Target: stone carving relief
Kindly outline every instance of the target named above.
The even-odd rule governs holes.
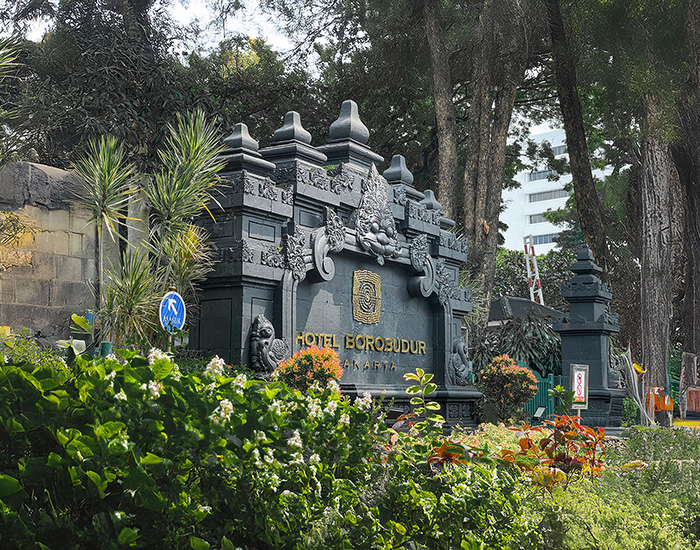
[[[427,235],[421,234],[416,237],[411,243],[409,249],[409,256],[412,268],[418,272],[423,272],[424,276],[413,277],[409,279],[408,286],[409,295],[428,297],[433,291],[435,283],[435,272],[433,259],[430,255],[428,249],[428,242]]]
[[[447,373],[447,380],[451,385],[458,386],[466,386],[473,380],[473,374],[469,365],[468,355],[468,347],[460,335],[453,340],[453,347]]]
[[[446,271],[444,260],[438,260],[435,264],[435,286],[440,304],[447,305],[450,299],[464,300],[464,291],[458,287],[456,282],[447,270]]]
[[[306,271],[306,264],[304,258],[304,246],[305,238],[303,234],[296,226],[293,234],[287,234],[285,238],[285,256],[287,267],[291,270],[294,280],[301,280],[305,277]]]
[[[263,251],[261,255],[261,264],[271,267],[285,268],[285,260],[281,250],[279,246],[275,245],[271,245],[267,251]]]
[[[352,191],[356,175],[348,169],[346,165],[342,164],[329,170],[319,167],[312,167],[296,164],[277,169],[274,174],[275,181],[279,184],[285,184],[289,187],[297,183],[307,184],[326,191],[330,191],[338,195],[350,191]]]
[[[393,192],[394,202],[404,207],[407,203],[406,187],[403,185],[393,185]]]
[[[279,362],[287,357],[289,353],[288,345],[283,341],[275,338],[275,331],[273,325],[263,314],[259,314],[254,320],[251,326],[250,341],[250,365],[253,370],[264,377],[268,377],[274,370]]]
[[[386,258],[398,258],[403,250],[399,241],[394,218],[388,203],[386,185],[383,177],[378,174],[376,167],[372,165],[367,178],[362,186],[362,197],[359,205],[354,215],[354,222],[357,233],[357,240],[360,247],[375,256],[379,264],[383,265]]]
[[[286,269],[290,270],[294,279],[299,281],[305,277],[306,269],[306,263],[304,257],[304,250],[305,236],[299,229],[295,227],[294,234],[288,234],[282,238],[282,246],[271,245],[269,249],[261,253],[261,264],[271,267]]]
[[[229,247],[217,248],[215,252],[217,261],[227,263],[236,263],[245,262],[250,263],[254,262],[254,253],[247,241],[244,239],[240,239],[233,242],[233,244]]]
[[[323,280],[329,281],[333,278],[335,271],[334,262],[327,256],[331,252],[336,253],[340,252],[344,248],[346,233],[346,229],[340,217],[331,208],[325,207],[325,225],[315,231],[312,237],[313,260],[315,269]]]
[[[440,233],[440,246],[459,252],[466,254],[467,252],[467,243],[466,239],[460,239],[453,233],[442,231]]]
[[[334,193],[339,194],[350,191],[352,191],[354,182],[356,177],[355,174],[350,171],[343,162],[339,166],[333,169],[329,170],[328,174],[331,178],[330,188]]]
[[[410,201],[409,200],[407,208],[407,215],[412,218],[434,225],[439,225],[442,214],[442,210],[430,210],[424,205]]]
[[[258,196],[269,199],[274,201],[278,200],[278,189],[273,181],[269,177],[265,177],[259,184],[258,189]]]

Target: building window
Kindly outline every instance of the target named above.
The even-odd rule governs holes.
[[[552,170],[546,170],[544,171],[539,171],[530,173],[528,177],[528,181],[536,181],[546,179],[550,176],[555,176],[558,174]]]
[[[535,214],[529,216],[529,223],[532,224],[543,223],[547,221],[544,216],[543,214]]]
[[[553,154],[556,156],[561,155],[566,153],[567,151],[566,145],[561,145],[552,148]]]
[[[558,190],[548,191],[543,192],[535,193],[528,195],[529,199],[529,202],[537,202],[555,199],[567,197],[569,196],[569,192],[563,189]]]
[[[555,238],[559,236],[558,234],[547,234],[545,235],[537,235],[533,236],[533,245],[540,245],[553,243]]]

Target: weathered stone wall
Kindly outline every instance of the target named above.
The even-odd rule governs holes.
[[[74,182],[72,173],[39,164],[19,162],[7,165],[0,173],[0,211],[18,213],[34,227],[34,233],[26,233],[17,246],[2,245],[3,268],[0,272],[0,325],[8,325],[16,330],[23,327],[54,337],[68,337],[70,314],[76,313],[82,314],[96,306],[93,288],[96,275],[96,233],[94,225],[89,223],[90,213],[72,204],[70,189]],[[114,256],[118,245],[110,243],[110,256]]]

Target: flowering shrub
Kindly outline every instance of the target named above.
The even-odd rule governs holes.
[[[329,548],[535,548],[532,529],[521,513],[525,492],[516,469],[496,465],[459,463],[459,468],[438,467],[433,449],[446,440],[438,431],[424,430],[419,436],[387,430],[370,395],[359,396],[354,402],[340,395],[335,384],[312,383],[303,394],[279,381],[252,380],[214,359],[208,372],[181,373],[168,355],[153,349],[147,358],[123,349],[110,358],[78,357],[72,369],[30,363],[0,363],[0,542],[3,549],[48,548],[55,550],[82,548],[207,548],[225,550],[236,548],[324,549]]]
[[[494,403],[500,420],[505,422],[512,418],[523,408],[524,404],[535,396],[537,392],[537,379],[529,368],[519,365],[507,355],[502,355],[494,358],[490,364],[479,372],[477,386],[483,393],[486,400]]]
[[[319,348],[315,345],[297,352],[290,358],[285,361],[280,362],[274,374],[276,379],[285,382],[288,386],[302,390],[307,390],[315,381],[325,387],[332,381],[337,382],[342,375],[342,369],[336,352],[330,347]]]
[[[112,358],[77,357],[73,370],[31,363],[0,363],[0,544],[4,548],[190,548],[298,548],[363,546],[348,542],[345,515],[351,512],[378,524],[378,520],[358,498],[365,486],[378,476],[379,463],[368,460],[383,426],[376,423],[372,406],[361,409],[344,400],[335,389],[313,384],[305,395],[281,383],[252,380],[227,368],[215,357],[203,373],[181,374],[168,355],[153,349],[146,358],[122,349]],[[313,542],[318,524],[327,526],[321,542]]]

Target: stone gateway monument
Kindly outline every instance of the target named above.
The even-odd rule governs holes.
[[[402,410],[409,410],[403,374],[421,368],[434,374],[438,389],[436,396],[448,424],[473,425],[474,406],[481,395],[473,386],[461,325],[463,316],[471,310],[470,289],[459,287],[459,266],[467,259],[467,244],[453,233],[454,222],[445,217],[432,191],[418,192],[402,155],[394,155],[390,167],[380,174],[377,167],[384,160],[367,146],[369,132],[358,116],[356,103],[345,101],[338,119],[330,127],[331,143],[318,147],[311,146],[311,135],[302,126],[297,112],[287,112],[283,126],[275,132],[272,146],[261,150],[242,123],[224,141],[221,207],[211,207],[218,221],[202,219],[219,255],[215,271],[202,286],[200,316],[192,332],[191,345],[207,353],[215,353],[235,364],[246,364],[264,377],[269,375],[278,362],[298,350],[312,345],[332,347],[338,354],[344,371],[340,382],[344,393],[353,395],[369,391],[377,397],[382,393]]]

